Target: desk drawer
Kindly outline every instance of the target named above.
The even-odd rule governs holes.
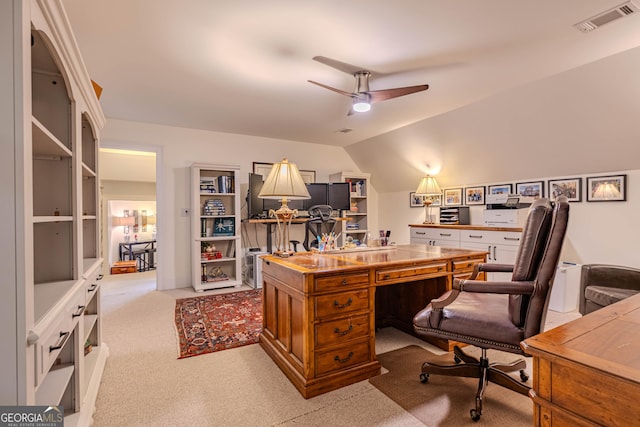
[[[326,374],[348,368],[359,364],[368,362],[370,359],[370,353],[369,340],[361,343],[351,344],[347,346],[325,352],[316,352],[315,362],[316,366],[316,376]]]
[[[317,292],[331,290],[338,290],[345,287],[359,286],[357,285],[367,286],[369,282],[369,276],[368,271],[355,273],[342,275],[335,275],[323,277],[319,277],[315,280],[314,289]]]
[[[315,313],[315,320],[352,313],[361,310],[365,310],[369,308],[369,289],[364,289],[356,291],[346,292],[316,297],[314,297]]]
[[[368,337],[369,333],[369,316],[368,314],[316,324],[315,329],[316,349],[323,346],[340,344],[357,338]]]
[[[484,258],[475,258],[463,260],[453,261],[453,270],[454,274],[466,272],[472,272],[475,264],[477,264],[485,262]]]
[[[381,284],[387,282],[393,282],[401,279],[412,278],[417,279],[423,276],[447,272],[447,262],[443,262],[439,263],[435,263],[426,265],[420,265],[407,267],[376,270],[376,284]]]

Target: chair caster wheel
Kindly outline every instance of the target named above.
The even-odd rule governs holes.
[[[476,422],[480,420],[480,416],[481,416],[476,409],[472,409],[471,411],[470,409],[470,414],[472,421]]]
[[[529,377],[524,370],[520,370],[520,378],[522,382],[524,382],[528,381]]]
[[[428,383],[429,378],[429,374],[425,373],[421,373],[420,375],[420,379],[421,383]]]

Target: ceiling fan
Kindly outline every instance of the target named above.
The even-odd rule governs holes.
[[[347,115],[351,115],[355,112],[365,112],[370,110],[371,104],[426,90],[430,87],[427,85],[420,85],[371,91],[369,88],[369,81],[372,76],[381,75],[364,69],[363,67],[356,66],[321,56],[316,56],[312,59],[319,62],[354,76],[356,80],[355,91],[352,93],[328,86],[312,80],[307,81],[311,83],[332,91],[352,98],[352,107]]]

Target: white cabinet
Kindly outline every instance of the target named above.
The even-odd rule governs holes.
[[[432,246],[455,247],[460,247],[460,230],[445,228],[422,228],[412,227],[410,231],[410,244],[424,244]]]
[[[192,287],[197,291],[241,285],[241,240],[240,233],[241,225],[240,210],[239,165],[220,165],[192,164],[191,169],[191,218]]]
[[[488,251],[487,259],[487,263],[512,264],[515,262],[516,256],[520,243],[521,235],[521,231],[507,231],[485,230],[475,229],[477,230],[462,230],[460,236],[460,247],[468,249],[480,249]],[[509,280],[512,273],[488,273],[488,280]]]
[[[415,244],[424,244],[434,246],[455,247],[467,249],[475,249],[488,251],[487,263],[514,264],[521,239],[521,228],[510,229],[506,228],[491,228],[479,226],[450,226],[428,225],[410,225],[410,243]],[[509,280],[512,273],[488,273],[488,280]]]
[[[348,182],[350,185],[350,197],[351,209],[343,214],[348,218],[348,221],[339,221],[342,235],[339,245],[343,245],[345,236],[349,236],[358,241],[363,242],[370,232],[369,228],[368,213],[369,205],[368,196],[370,193],[369,185],[370,179],[370,174],[366,173],[346,172],[341,172],[330,175],[330,182]]]
[[[14,282],[0,288],[0,312],[4,313],[1,331],[0,363],[0,405],[65,405],[65,425],[90,425],[97,390],[108,353],[107,346],[100,341],[99,272],[102,262],[100,253],[98,163],[99,132],[105,121],[60,0],[2,2],[0,6],[0,26],[11,36],[1,38],[0,107],[0,129],[6,130],[6,152],[12,154],[0,157],[0,169],[4,185],[1,190],[3,200],[13,202],[2,206],[4,254],[0,263],[5,279]],[[91,364],[83,354],[87,332],[93,343]],[[88,297],[88,281],[96,284]]]

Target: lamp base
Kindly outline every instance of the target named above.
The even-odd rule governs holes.
[[[281,207],[277,210],[269,210],[269,217],[275,217],[277,223],[276,244],[276,248],[272,254],[284,258],[292,256],[295,252],[291,250],[289,238],[290,234],[290,225],[292,219],[298,216],[297,208],[293,210],[289,208],[285,199],[283,199]]]
[[[425,219],[422,224],[435,224],[435,222],[431,220],[431,207],[432,201],[428,200],[424,200],[425,214]]]

